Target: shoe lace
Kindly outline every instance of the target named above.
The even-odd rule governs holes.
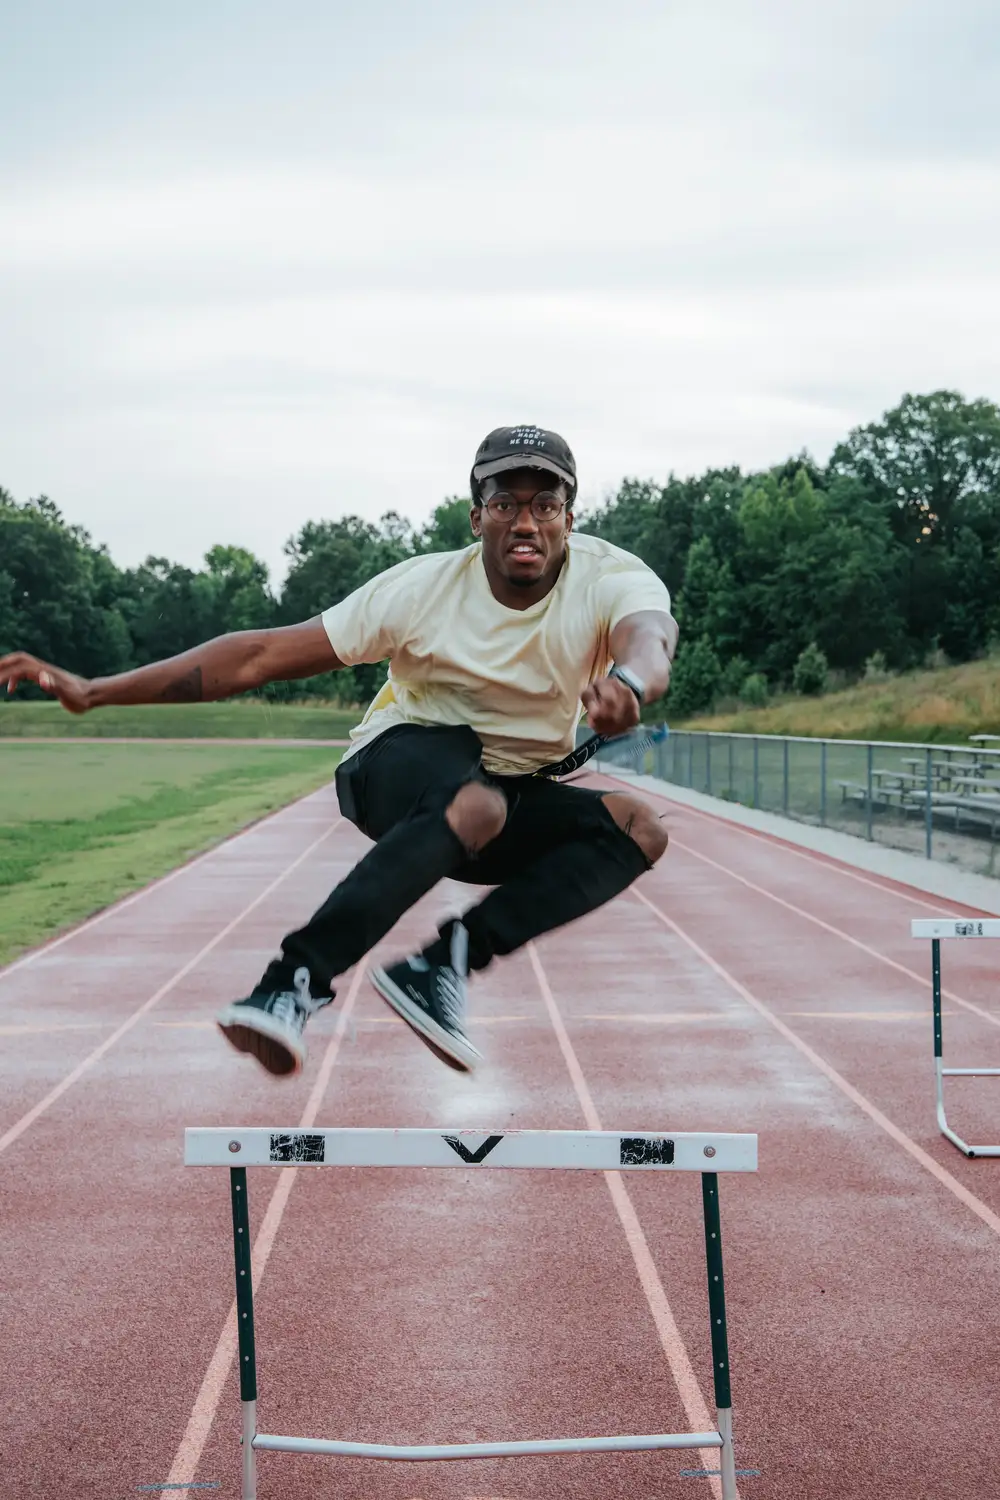
[[[327,1002],[322,999],[315,999],[310,992],[310,976],[308,968],[303,966],[297,969],[293,977],[294,991],[284,991],[278,994],[274,1002],[272,1012],[280,1021],[297,1024],[307,1016],[313,1014]]]
[[[464,1015],[464,1000],[462,982],[450,967],[442,966],[437,975],[438,1002],[444,1021],[451,1028],[456,1030]]]
[[[286,991],[277,994],[271,1007],[271,1014],[278,1020],[284,1023],[294,1025],[298,1023],[300,1015],[296,993]]]
[[[468,971],[468,932],[461,922],[455,921],[452,926],[450,949],[451,966],[441,966],[437,976],[438,997],[443,1017],[449,1026],[457,1029],[464,1017],[465,1001],[464,980]]]

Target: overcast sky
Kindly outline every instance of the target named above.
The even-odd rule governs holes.
[[[194,566],[216,541],[249,546],[281,577],[283,541],[307,519],[396,509],[420,523],[444,496],[465,492],[474,447],[491,426],[529,421],[561,430],[577,454],[583,503],[596,502],[625,475],[660,478],[722,464],[767,465],[805,447],[821,460],[852,425],[874,419],[905,392],[950,387],[1000,401],[1000,12],[995,0],[745,0],[541,0],[500,4],[469,0],[198,0],[0,1],[0,483],[21,500],[45,492],[126,566],[153,552]]]

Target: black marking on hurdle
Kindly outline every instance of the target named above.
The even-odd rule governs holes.
[[[675,1149],[673,1140],[662,1138],[657,1139],[620,1137],[620,1162],[621,1166],[672,1165],[674,1161]]]
[[[275,1163],[323,1163],[325,1159],[325,1137],[321,1134],[297,1133],[273,1133],[270,1140],[270,1162]]]
[[[503,1135],[494,1135],[487,1137],[475,1152],[470,1152],[460,1138],[444,1134],[442,1138],[465,1162],[472,1164],[480,1164],[503,1139]]]

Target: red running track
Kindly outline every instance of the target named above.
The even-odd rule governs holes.
[[[345,1125],[752,1130],[760,1134],[760,1173],[720,1178],[738,1467],[743,1500],[993,1500],[1000,1488],[995,1290],[1000,1242],[1000,1161],[967,1161],[937,1135],[934,1119],[927,946],[908,938],[911,917],[961,909],[683,807],[665,803],[672,847],[661,865],[610,907],[503,962],[474,984],[474,1031],[488,1062],[471,1081],[442,1068],[355,974],[311,1028],[311,1060],[298,1080],[274,1081],[216,1037],[212,1010],[252,982],[284,932],[314,907],[366,847],[326,789],[265,821],[0,974],[0,1195],[3,1235],[0,1323],[0,1494],[13,1500],[124,1500],[146,1486],[219,1485],[170,1493],[239,1495],[239,1401],[234,1349],[232,1242],[227,1173],[182,1167],[185,1125]],[[711,1367],[697,1176],[270,1170],[248,1173],[255,1258],[260,1430],[371,1441],[464,1441],[712,1426]],[[682,1475],[718,1458],[672,1452],[406,1466],[261,1452],[259,1500],[700,1500],[718,1481]],[[946,1054],[958,1063],[1000,1062],[996,948],[945,944]],[[955,1081],[950,1112],[971,1138],[996,1135],[995,1083]],[[444,885],[398,927],[384,951],[408,951],[468,889]]]

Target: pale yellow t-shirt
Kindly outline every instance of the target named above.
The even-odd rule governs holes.
[[[670,591],[641,559],[603,540],[586,535],[568,537],[567,556],[555,586],[542,600],[520,611],[498,603],[489,586],[478,542],[461,551],[415,556],[381,573],[321,615],[335,654],[346,666],[390,660],[388,679],[353,732],[349,755],[387,728],[400,724],[470,726],[484,743],[483,767],[497,774],[527,774],[566,755],[574,746],[583,689],[611,667],[610,633],[625,616],[648,609],[670,614]]]

